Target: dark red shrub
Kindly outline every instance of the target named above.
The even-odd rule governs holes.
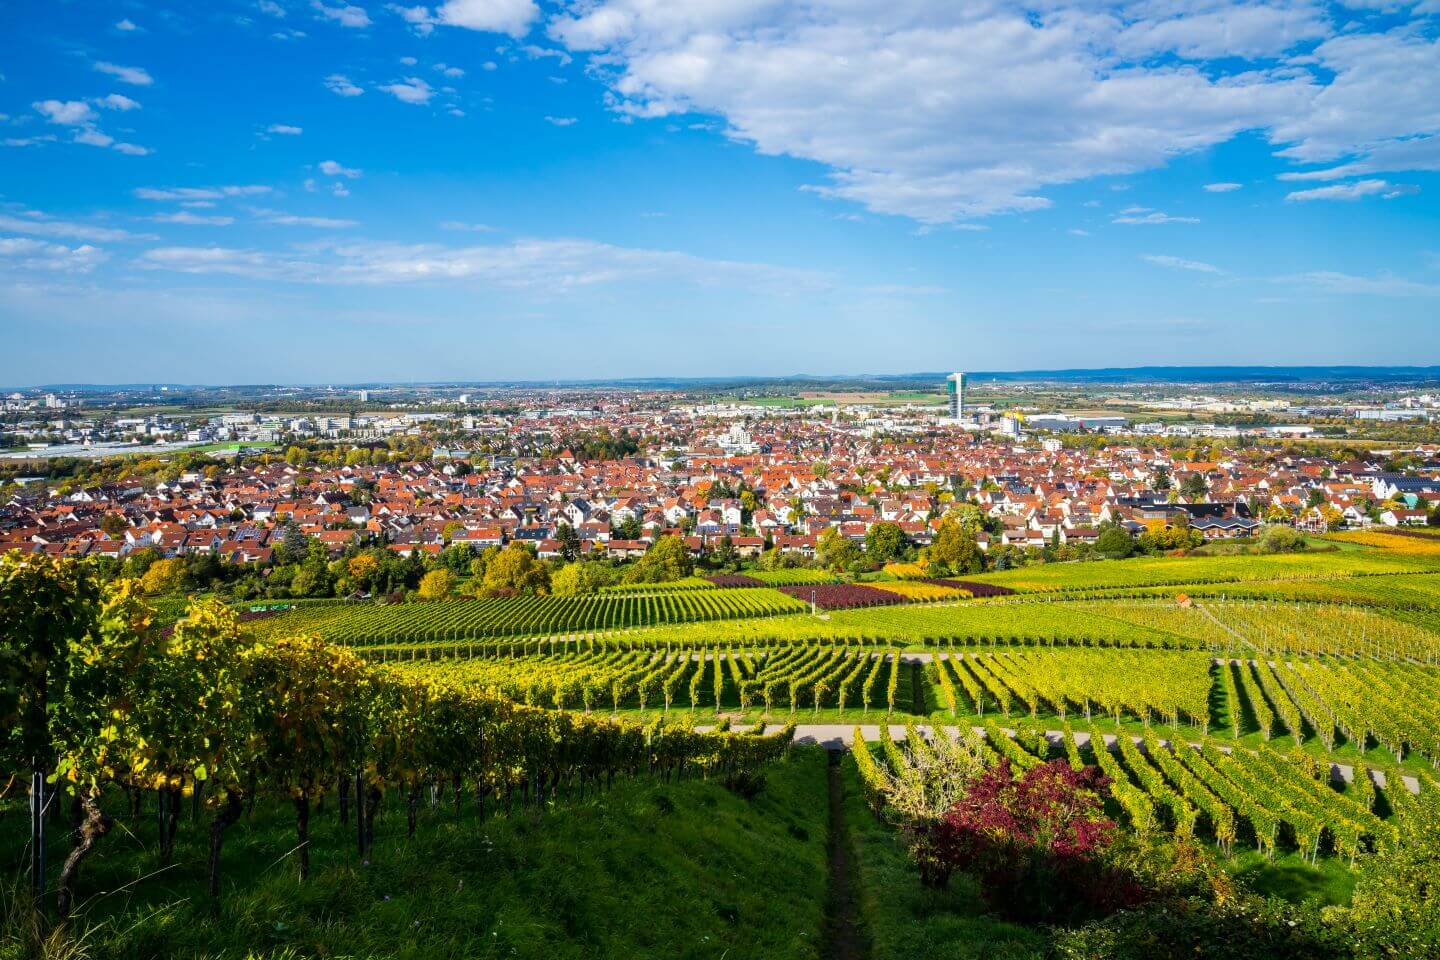
[[[1029,923],[1078,923],[1148,900],[1146,888],[1131,873],[1108,866],[1104,856],[1115,835],[1116,825],[1105,816],[1102,794],[1110,782],[1095,766],[1076,771],[1061,760],[1037,766],[1017,778],[1007,760],[984,772],[961,799],[940,820],[910,825],[911,851],[926,885],[943,886],[956,869],[975,876],[991,909],[1010,920]]]

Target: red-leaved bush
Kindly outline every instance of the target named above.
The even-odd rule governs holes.
[[[1092,765],[1076,772],[1063,760],[1035,766],[1018,778],[1007,760],[981,773],[962,799],[938,820],[912,823],[906,828],[923,884],[942,888],[957,869],[975,877],[990,908],[1008,919],[1029,923],[1078,923],[1148,900],[1147,890],[1130,871],[1109,866],[1104,856],[1116,834],[1116,825],[1105,816],[1102,795],[1110,780]]]

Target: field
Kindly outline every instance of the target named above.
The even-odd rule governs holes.
[[[1040,566],[954,581],[912,578],[856,584],[810,570],[718,577],[610,590],[582,598],[523,597],[396,604],[303,604],[245,625],[272,643],[306,633],[347,646],[380,689],[409,690],[378,715],[397,732],[376,734],[375,744],[403,744],[408,722],[440,738],[458,730],[440,712],[407,721],[403,697],[474,697],[473,707],[512,702],[515,728],[457,741],[516,751],[515,760],[486,760],[482,792],[488,818],[446,805],[447,776],[408,778],[406,762],[439,763],[421,744],[384,747],[382,839],[372,868],[358,867],[332,814],[318,814],[308,885],[263,867],[294,855],[281,801],[267,792],[227,852],[237,862],[223,906],[215,910],[187,899],[203,856],[192,851],[155,881],[146,823],[107,796],[129,839],[108,839],[85,884],[132,891],[87,909],[86,922],[106,924],[107,956],[229,955],[224,926],[297,957],[340,955],[343,945],[366,944],[378,956],[735,956],[844,956],[849,928],[873,957],[1043,956],[1050,934],[996,920],[972,879],[957,876],[945,891],[920,887],[886,811],[891,791],[946,751],[978,769],[1003,758],[1020,771],[1050,761],[1097,765],[1109,779],[1105,810],[1130,836],[1194,839],[1250,890],[1344,905],[1360,865],[1425,831],[1440,803],[1440,563],[1424,538],[1369,533],[1338,550],[1286,556],[1223,555]],[[675,771],[729,769],[755,723],[815,742],[856,741],[851,731],[906,730],[899,740],[851,750],[838,765],[802,748],[785,764],[766,760],[763,790],[671,779]],[[630,776],[599,797],[600,774],[584,773],[589,750]],[[421,833],[403,841],[404,792],[418,799]],[[713,851],[699,875],[686,874],[686,852]],[[677,914],[647,928],[643,902]]]

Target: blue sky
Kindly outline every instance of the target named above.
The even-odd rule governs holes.
[[[985,370],[1179,363],[1440,363],[1440,0],[1339,4],[1166,0],[959,4],[926,0],[576,0],[451,0],[427,6],[297,0],[187,4],[9,2],[0,16],[0,294],[0,382],[303,382]]]

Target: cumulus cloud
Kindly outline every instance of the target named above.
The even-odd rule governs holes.
[[[285,8],[273,0],[259,0],[257,7],[260,11],[274,17],[283,18],[288,14]]]
[[[524,36],[539,15],[539,10],[533,0],[448,0],[437,9],[438,19],[448,25],[480,31],[502,33],[518,38]]]
[[[1203,189],[1208,192],[1217,193],[1227,193],[1242,189],[1243,184],[1235,182],[1217,182],[1203,185]]]
[[[363,174],[360,169],[346,167],[334,160],[325,160],[318,163],[318,168],[324,175],[352,179],[358,178]]]
[[[435,92],[423,78],[408,77],[403,80],[380,86],[380,89],[391,94],[401,101],[407,103],[421,105],[428,103],[433,96]]]
[[[1219,274],[1223,272],[1216,266],[1203,262],[1167,255],[1142,255],[1141,259],[1153,264],[1164,267],[1213,274]]]
[[[103,98],[99,98],[94,101],[101,108],[116,110],[124,112],[140,108],[140,104],[133,99],[117,93],[112,93]]]
[[[1285,198],[1290,201],[1343,200],[1355,200],[1370,196],[1380,196],[1384,199],[1392,199],[1419,190],[1415,186],[1394,184],[1382,179],[1369,179],[1352,182],[1289,192]]]
[[[396,4],[387,4],[386,9],[394,13],[410,24],[417,34],[424,36],[429,35],[439,21],[426,6],[412,6],[408,7]],[[413,64],[414,58],[402,58],[407,59]]]
[[[265,129],[268,134],[297,136],[303,134],[303,128],[294,125],[284,124],[272,124]]]
[[[592,65],[609,86],[611,109],[633,119],[705,114],[722,118],[724,134],[761,152],[816,161],[831,171],[813,190],[932,224],[1049,206],[1046,188],[1102,175],[1121,175],[1161,167],[1175,157],[1224,143],[1244,131],[1261,131],[1287,159],[1306,162],[1373,155],[1408,137],[1440,130],[1440,47],[1422,31],[1389,28],[1371,19],[1337,24],[1326,6],[1302,1],[1267,4],[1214,0],[1201,3],[1059,0],[1024,9],[988,0],[972,3],[878,0],[740,0],[730,3],[657,3],[652,0],[590,0],[568,6],[550,19],[547,33],[569,51],[592,53]]]
[[[320,0],[312,0],[312,7],[320,17],[337,22],[342,26],[350,28],[362,28],[367,27],[372,23],[364,7],[343,3],[336,6],[328,6]]]
[[[132,32],[138,30],[137,25],[132,21],[126,18],[119,21],[114,25],[116,30],[123,32]]]
[[[136,156],[147,156],[151,151],[144,147],[130,143],[118,142],[96,126],[97,115],[88,103],[81,101],[44,100],[33,103],[33,108],[51,123],[75,128],[72,139],[75,143],[103,148],[111,148],[121,153]],[[116,93],[95,102],[110,109],[129,110],[140,106],[134,101]],[[6,145],[32,145],[41,138],[12,138]]]
[[[33,108],[45,117],[49,122],[64,125],[78,126],[91,124],[98,118],[89,104],[83,101],[61,101],[52,99],[32,103]]]
[[[142,86],[150,86],[153,82],[153,78],[144,68],[123,66],[107,62],[97,62],[93,64],[95,70],[112,76],[124,83]]]
[[[565,127],[573,125],[577,123],[578,119],[574,117],[563,117],[546,115],[544,118],[546,122],[559,127]]]
[[[340,74],[331,74],[325,78],[324,84],[331,92],[344,97],[352,97],[359,96],[364,93],[363,89],[351,82],[347,76]]]

